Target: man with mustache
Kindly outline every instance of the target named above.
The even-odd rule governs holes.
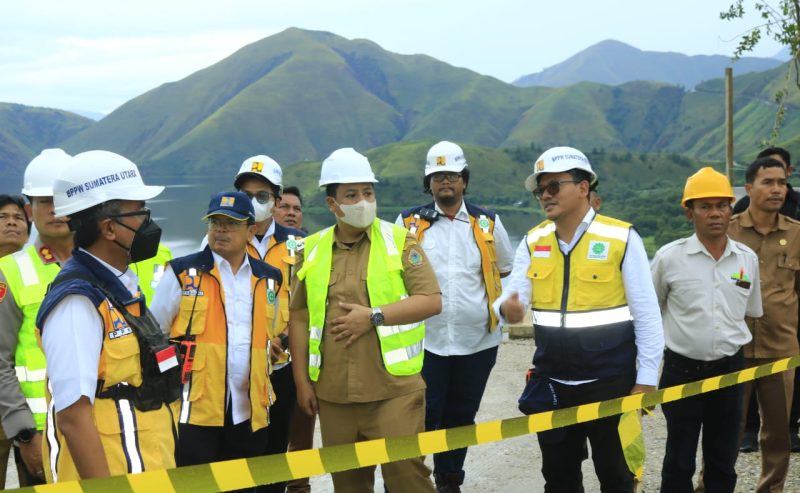
[[[27,243],[31,223],[26,214],[24,201],[22,197],[4,194],[0,194],[0,258],[20,250]]]
[[[745,316],[761,316],[761,304],[758,260],[750,247],[729,238],[727,232],[734,195],[727,177],[707,166],[687,179],[681,203],[694,227],[695,234],[664,246],[656,254],[652,263],[653,280],[664,320],[666,347],[660,387],[669,387],[740,370],[744,363],[742,348],[751,338],[744,321]],[[693,492],[692,478],[696,467],[696,448],[702,430],[704,469],[700,478],[708,491],[733,492],[737,478],[735,467],[737,448],[736,429],[740,420],[742,387],[738,385],[661,405],[667,424],[667,440],[662,472],[661,492]]]
[[[431,147],[427,155],[423,182],[425,190],[433,196],[435,202],[402,211],[396,222],[416,235],[430,261],[442,291],[443,313],[426,320],[425,358],[422,372],[426,382],[426,431],[473,424],[491,371],[495,363],[502,334],[490,305],[502,293],[501,278],[511,273],[513,252],[504,226],[495,212],[465,201],[470,174],[463,150],[452,142],[442,141]],[[459,492],[465,476],[463,468],[467,452],[465,448],[434,455],[434,476],[438,492]]]
[[[780,213],[785,202],[787,191],[787,170],[781,161],[765,156],[753,162],[746,171],[746,190],[751,202],[746,211],[732,218],[728,232],[731,237],[747,245],[755,251],[760,261],[764,316],[759,318],[747,318],[747,324],[753,335],[752,341],[744,348],[745,366],[755,366],[798,354],[800,350],[797,337],[798,311],[798,286],[800,282],[800,223]],[[762,457],[762,469],[756,492],[782,491],[788,473],[790,450],[789,420],[794,382],[794,371],[787,371],[746,383],[744,387],[744,402],[748,402],[752,393],[756,391],[762,423],[760,438]]]
[[[46,415],[44,380],[45,358],[37,343],[35,333],[35,318],[48,287],[60,270],[60,265],[72,256],[73,238],[65,219],[55,217],[53,199],[53,181],[58,174],[69,165],[71,157],[60,149],[45,149],[29,163],[24,174],[22,193],[29,202],[25,207],[39,233],[35,243],[22,250],[0,259],[0,364],[0,415],[6,436],[14,440],[15,457],[21,487],[44,483],[44,472],[41,456],[41,435]]]

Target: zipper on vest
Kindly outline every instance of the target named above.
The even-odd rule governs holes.
[[[563,266],[564,264],[564,275],[562,285],[561,303],[560,312],[560,327],[565,327],[565,320],[568,302],[569,283],[570,273],[570,258],[571,252],[565,254],[562,252],[564,259]]]

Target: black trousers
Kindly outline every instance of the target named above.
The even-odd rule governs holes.
[[[296,390],[292,373],[291,363],[270,374],[270,379],[277,397],[277,401],[270,408],[269,438],[263,453],[267,455],[287,452],[288,445],[290,421],[296,402]],[[286,486],[286,482],[282,482],[261,487],[260,491],[267,493],[284,493]]]
[[[267,441],[267,428],[263,428],[255,432],[251,431],[250,420],[234,425],[231,416],[230,407],[226,412],[224,426],[201,426],[189,424],[179,424],[179,438],[177,443],[176,458],[177,466],[182,466],[202,464],[219,461],[256,457],[264,454],[264,448]],[[240,491],[262,491],[258,488]]]
[[[702,480],[707,493],[734,492],[737,478],[735,467],[738,450],[738,432],[742,410],[743,389],[741,384],[661,405],[667,422],[667,439],[665,456],[663,461],[661,491],[667,493],[690,493],[694,491],[692,479],[696,466],[696,453],[701,429],[704,467]],[[695,381],[740,370],[744,367],[744,358],[741,350],[733,356],[710,362],[696,361],[666,350],[660,384],[662,388]]]
[[[585,445],[587,437],[591,445],[593,463],[603,493],[631,493],[633,489],[633,476],[628,467],[624,457],[618,431],[619,416],[614,416],[537,434],[542,456],[542,472],[546,482],[545,493],[583,493],[581,463],[585,457]],[[559,403],[559,407],[563,408],[625,396],[629,394],[635,382],[635,374],[598,380],[593,382],[579,385],[567,385],[552,381]]]

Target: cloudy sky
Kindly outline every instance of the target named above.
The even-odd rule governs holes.
[[[292,27],[329,31],[348,38],[367,38],[394,52],[406,54],[422,53],[509,82],[522,75],[543,70],[604,39],[616,39],[646,50],[679,52],[689,54],[732,54],[740,34],[760,22],[756,15],[737,23],[719,20],[719,14],[732,0],[611,1],[469,0],[229,0],[225,2],[200,0],[146,0],[110,2],[106,0],[43,0],[31,2],[7,1],[0,3],[0,101],[106,114],[126,101],[165,82],[178,80],[227,56],[247,44]],[[779,45],[764,41],[753,55],[771,57],[779,51]]]

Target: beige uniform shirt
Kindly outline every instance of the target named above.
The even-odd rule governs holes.
[[[747,245],[758,255],[761,280],[762,299],[764,315],[759,318],[747,318],[747,324],[753,335],[752,342],[745,347],[745,358],[779,358],[793,356],[800,352],[797,337],[798,313],[798,286],[800,267],[800,222],[779,214],[777,225],[765,236],[756,231],[749,210],[732,217],[728,231],[730,237]]]
[[[361,337],[349,348],[344,347],[345,341],[334,341],[334,335],[323,329],[322,348],[322,365],[319,379],[314,384],[317,398],[336,403],[370,402],[388,399],[423,389],[425,385],[420,374],[409,376],[394,376],[388,373],[383,364],[377,332],[371,331]],[[334,242],[326,312],[326,323],[347,313],[339,306],[341,302],[370,306],[366,283],[371,231],[367,230],[356,242],[350,245],[340,242],[337,227],[334,231]],[[436,277],[422,248],[418,244],[413,234],[407,233],[402,259],[404,270],[402,276],[409,295],[428,295],[440,292]],[[290,304],[292,310],[307,309],[305,282],[295,278]],[[302,264],[302,256],[298,261],[295,272],[299,271]]]

